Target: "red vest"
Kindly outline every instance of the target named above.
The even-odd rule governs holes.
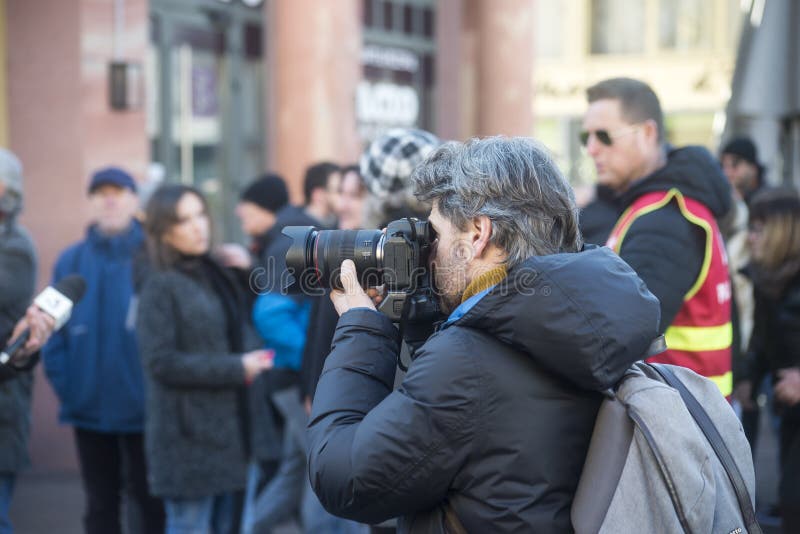
[[[651,362],[666,363],[686,367],[714,381],[725,396],[729,396],[732,390],[731,354],[732,338],[731,311],[731,286],[723,240],[713,215],[706,206],[690,198],[685,198],[676,188],[666,191],[647,193],[637,198],[621,216],[607,241],[607,246],[619,254],[627,231],[638,217],[665,207],[671,202],[675,202],[684,217],[703,231],[706,237],[705,252],[700,274],[694,284],[685,295],[683,305],[665,333],[668,351],[647,360]]]

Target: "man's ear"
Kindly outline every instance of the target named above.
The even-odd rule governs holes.
[[[645,138],[648,143],[658,145],[658,128],[655,121],[650,118],[642,123],[641,127],[643,131]]]
[[[480,215],[472,219],[470,230],[472,248],[473,246],[474,257],[480,257],[487,251],[492,234],[492,223],[490,218],[484,215]]]

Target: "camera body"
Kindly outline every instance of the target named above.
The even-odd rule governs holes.
[[[434,319],[440,313],[434,292],[428,264],[432,243],[435,237],[432,227],[425,221],[410,218],[393,221],[387,226],[383,247],[384,282],[386,286],[386,293],[379,310],[394,321],[398,321],[403,317],[412,320]]]
[[[314,227],[290,226],[283,229],[283,233],[294,240],[286,255],[286,262],[290,277],[287,289],[294,292],[312,293],[327,287],[342,289],[339,273],[342,261],[349,259],[354,261],[361,286],[365,288],[385,285],[386,291],[379,310],[396,323],[404,319],[411,321],[433,321],[439,316],[439,309],[433,288],[428,261],[435,235],[430,225],[425,221],[413,218],[391,221],[385,231],[375,230],[319,230]]]

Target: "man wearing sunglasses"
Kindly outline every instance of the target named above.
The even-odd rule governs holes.
[[[731,189],[714,157],[704,148],[693,145],[676,149],[666,143],[663,115],[658,97],[646,83],[628,78],[615,78],[599,82],[587,90],[588,107],[579,139],[596,165],[598,183],[613,189],[620,216],[606,243],[631,265],[661,302],[661,330],[666,336],[668,351],[655,357],[653,361],[685,366],[713,380],[727,397],[732,391],[731,354],[732,337],[731,314],[731,288],[723,242],[717,222],[731,207]]]

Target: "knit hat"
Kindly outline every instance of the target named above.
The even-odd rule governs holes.
[[[240,200],[246,202],[250,202],[272,213],[276,213],[286,205],[288,204],[288,192],[284,179],[275,174],[266,174],[257,179],[247,186],[241,194]]]
[[[761,165],[757,156],[757,149],[754,143],[748,138],[741,137],[732,140],[725,145],[721,153],[723,154],[728,154],[736,156],[752,164],[760,167]]]
[[[109,167],[96,171],[92,176],[88,191],[90,195],[94,193],[96,189],[104,185],[114,185],[121,188],[130,190],[136,194],[137,190],[136,183],[132,176],[122,169],[115,167]]]
[[[390,195],[410,188],[410,177],[415,167],[419,164],[442,143],[435,135],[423,130],[398,128],[390,130],[373,141],[361,157],[360,164],[361,172],[366,186],[373,195],[384,198]]]
[[[0,212],[7,214],[15,214],[21,209],[23,189],[23,183],[22,166],[18,158],[12,152],[0,147],[0,181],[5,187],[5,192],[0,199]]]

